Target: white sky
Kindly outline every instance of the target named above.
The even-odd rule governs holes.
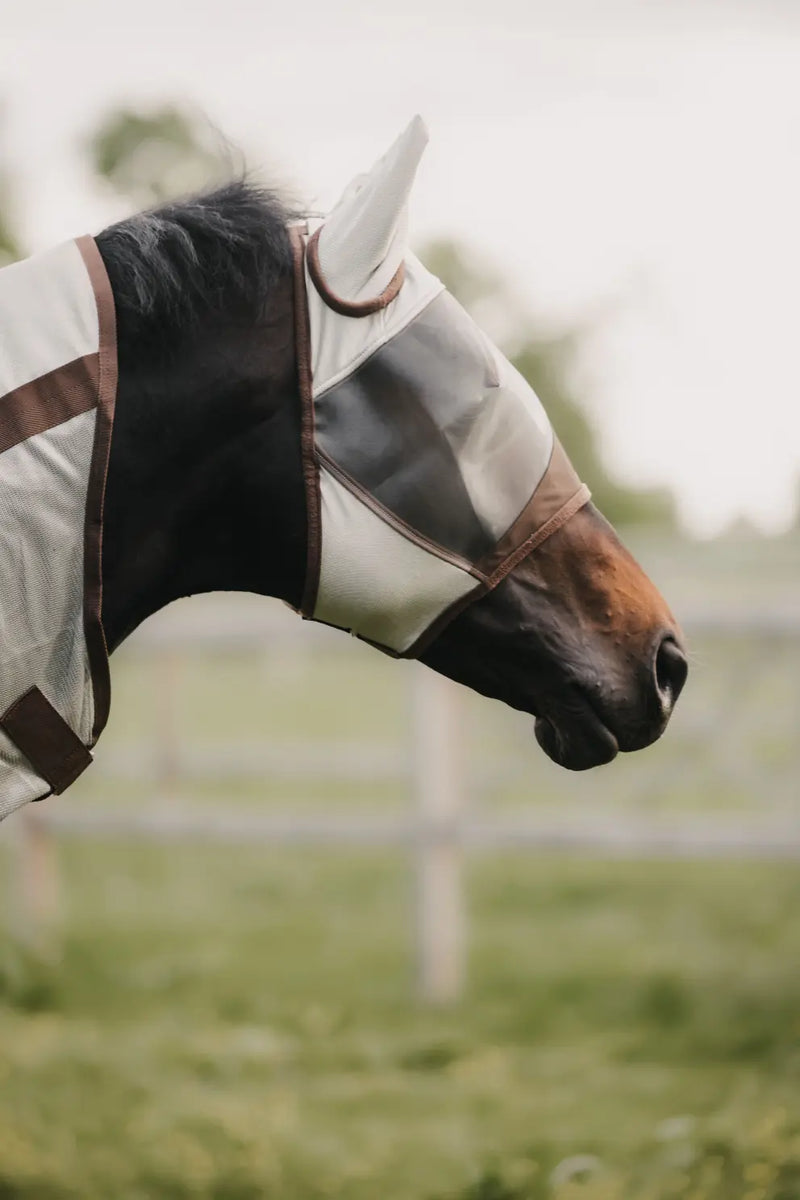
[[[742,514],[771,531],[790,521],[800,467],[800,365],[795,347],[800,316],[800,160],[800,6],[768,0],[403,0],[361,2],[218,0],[141,0],[128,7],[102,0],[0,0],[0,101],[5,101],[8,153],[19,180],[18,205],[26,237],[33,249],[97,226],[121,212],[117,201],[93,191],[80,166],[79,143],[103,111],[116,104],[191,101],[247,152],[248,162],[307,202],[328,207],[351,176],[369,166],[416,110],[424,114],[433,134],[411,211],[415,239],[446,231],[464,239],[507,272],[540,321],[557,326],[600,314],[582,364],[583,384],[600,423],[608,461],[624,479],[670,484],[688,527],[711,534]]]

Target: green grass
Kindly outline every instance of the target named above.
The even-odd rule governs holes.
[[[526,856],[474,860],[470,868],[471,954],[469,996],[453,1010],[426,1010],[413,1001],[409,867],[404,857],[177,845],[160,848],[85,843],[65,846],[62,857],[64,908],[59,957],[49,963],[24,956],[8,941],[0,958],[0,1199],[7,1200],[247,1200],[264,1197],[285,1200],[573,1200],[795,1200],[800,1190],[800,873],[792,865],[608,863]]]
[[[529,855],[475,859],[469,870],[471,981],[465,1001],[451,1010],[426,1010],[414,1002],[410,864],[404,855],[181,844],[141,846],[88,842],[63,847],[61,927],[52,934],[50,955],[23,953],[8,935],[0,940],[0,1200],[800,1200],[800,869],[792,864],[595,862]],[[287,778],[261,771],[234,782],[123,778],[102,771],[104,756],[132,754],[153,763],[152,740],[172,723],[186,750],[268,742],[295,749],[299,765],[313,756],[313,743],[384,745],[409,756],[413,669],[334,636],[303,655],[274,638],[259,655],[188,654],[157,670],[132,648],[115,661],[112,719],[94,767],[57,805],[70,808],[175,805],[281,810],[406,808],[410,797],[403,783]],[[486,817],[490,809],[560,810],[570,819],[757,815],[797,811],[800,648],[795,642],[717,637],[693,646],[692,680],[663,743],[585,778],[562,773],[534,749],[529,718],[463,695],[469,802]],[[675,602],[745,603],[762,594],[767,559],[774,598],[796,609],[797,538],[743,558],[740,546],[716,545],[717,574],[710,579],[708,546],[666,557],[655,573]],[[12,896],[7,876],[13,819],[0,830],[0,897]]]

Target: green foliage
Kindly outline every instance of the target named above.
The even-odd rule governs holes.
[[[88,146],[91,164],[96,174],[139,207],[144,208],[206,188],[229,174],[231,165],[221,139],[212,127],[189,112],[174,105],[166,105],[150,112],[121,108],[110,113],[90,137]]]
[[[8,197],[9,188],[2,173],[0,173],[0,266],[6,265],[17,260],[21,253],[19,242],[14,234],[9,213],[10,207]]]
[[[0,139],[0,267],[17,260],[22,255],[21,246],[14,230],[12,185],[10,174],[4,161],[3,144]],[[2,132],[2,111],[0,107],[0,132]]]
[[[533,387],[545,408],[578,473],[591,487],[595,503],[614,525],[646,524],[673,525],[676,519],[670,494],[662,489],[633,489],[615,481],[603,462],[597,430],[570,383],[572,365],[581,337],[577,331],[554,339],[541,339],[531,332],[524,306],[499,276],[469,256],[463,247],[449,240],[436,240],[424,249],[422,257],[429,267],[472,314],[505,347],[514,365]]]
[[[668,492],[660,489],[635,489],[620,484],[611,476],[602,459],[597,430],[569,385],[570,361],[576,350],[576,340],[570,336],[555,341],[543,342],[527,341],[512,357],[513,364],[528,381],[541,400],[580,477],[589,483],[595,503],[613,525],[656,524],[667,526],[674,524],[673,502]]]
[[[49,954],[44,954],[31,947],[25,947],[9,937],[0,946],[0,1005],[23,1012],[35,1012],[51,1010],[57,1007],[59,975],[57,965]]]

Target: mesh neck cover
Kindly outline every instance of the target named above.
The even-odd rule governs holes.
[[[302,611],[306,617],[344,629],[398,657],[416,657],[464,606],[490,590],[521,560],[588,501],[589,493],[573,470],[534,391],[443,286],[411,254],[382,296],[367,305],[348,305],[330,292],[321,276],[306,226],[291,228],[295,257],[295,313],[303,420],[303,452],[309,527],[307,576]]]

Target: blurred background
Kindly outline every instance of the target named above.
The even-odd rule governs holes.
[[[789,0],[460,0],[286,5],[141,0],[130,12],[93,1],[0,0],[0,263],[245,169],[304,205],[325,210],[419,110],[432,128],[411,211],[416,249],[500,343],[537,390],[580,473],[682,620],[693,648],[691,679],[663,743],[586,776],[561,773],[535,747],[530,721],[253,597],[212,596],[179,603],[145,625],[115,657],[113,713],[92,768],[66,796],[12,817],[0,829],[0,1188],[1,1200],[257,1200],[678,1200],[796,1200],[800,1195],[800,541],[798,537],[800,190],[800,9]]]

